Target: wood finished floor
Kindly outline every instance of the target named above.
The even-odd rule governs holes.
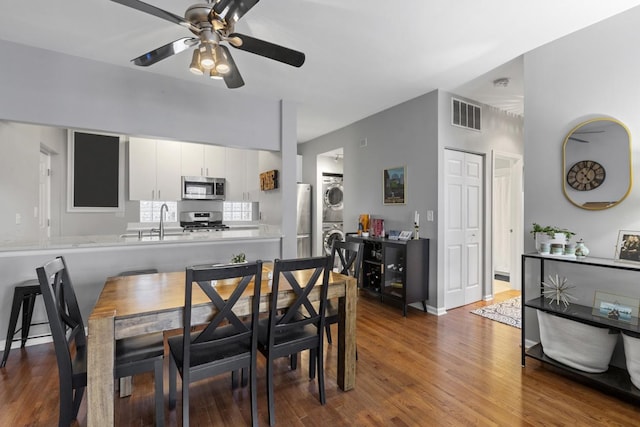
[[[276,421],[279,426],[618,426],[639,425],[640,407],[608,395],[560,375],[529,358],[525,369],[520,364],[520,330],[468,313],[472,308],[516,296],[518,292],[509,291],[498,294],[495,300],[448,311],[448,315],[437,317],[410,308],[407,318],[402,317],[400,310],[363,295],[358,300],[358,353],[356,390],[341,392],[336,385],[336,349],[328,346],[326,356],[326,406],[318,404],[316,383],[307,379],[307,356],[303,355],[297,371],[289,371],[283,358],[276,372]],[[0,370],[0,426],[57,426],[58,401],[57,372],[52,344],[45,344],[12,351],[6,367]],[[246,426],[250,420],[248,389],[230,390],[230,377],[222,376],[192,385],[191,419],[193,426]],[[116,411],[119,426],[153,426],[153,392],[151,375],[142,375],[134,379],[134,396],[117,400]],[[265,385],[265,370],[261,355],[258,375],[259,425],[268,425]],[[177,426],[181,408],[179,400],[177,411],[166,411],[167,426]],[[76,425],[86,426],[86,395]]]

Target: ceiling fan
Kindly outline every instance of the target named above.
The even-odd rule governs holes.
[[[233,47],[296,67],[302,66],[305,60],[304,53],[242,34],[234,32],[234,25],[260,0],[212,0],[208,3],[195,4],[187,8],[184,18],[139,0],[112,0],[112,1],[155,16],[187,28],[197,37],[184,37],[146,53],[132,60],[137,66],[148,66],[195,46],[190,69],[195,74],[202,75],[206,74],[212,78],[223,78],[228,88],[239,88],[245,84],[228,48],[220,42],[227,42]]]

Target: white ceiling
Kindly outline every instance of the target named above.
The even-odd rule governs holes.
[[[262,0],[236,24],[236,31],[305,52],[307,62],[299,69],[231,48],[232,54],[247,85],[235,91],[259,96],[292,101],[298,105],[298,141],[304,142],[412,98],[439,88],[517,113],[522,111],[522,54],[546,43],[640,4],[640,0],[536,0],[406,0],[402,2],[375,0]],[[180,26],[107,0],[42,0],[20,1],[0,0],[0,39],[38,47],[130,68],[138,68],[129,62],[132,58],[191,33]],[[140,71],[166,75],[200,84],[224,87],[224,83],[192,75],[188,70],[191,54],[184,52]],[[193,0],[147,0],[151,4],[181,16]],[[512,77],[508,88],[494,88],[492,82],[496,77]],[[491,71],[506,63],[503,68]]]

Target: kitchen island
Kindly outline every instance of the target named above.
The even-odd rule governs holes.
[[[157,236],[117,235],[79,236],[47,239],[47,241],[2,243],[0,247],[0,271],[4,272],[0,285],[0,312],[8,314],[0,317],[0,334],[7,330],[14,285],[23,281],[36,278],[35,269],[56,256],[64,256],[76,291],[83,317],[87,318],[95,303],[106,278],[130,270],[154,268],[161,272],[179,271],[190,265],[212,263],[228,263],[233,255],[243,252],[248,260],[260,259],[268,261],[281,257],[281,245],[282,235],[278,227],[262,226],[257,229],[234,229],[213,232],[173,233],[166,235],[162,241]],[[33,322],[48,320],[42,301],[39,297],[34,311]],[[46,331],[46,326],[33,326],[30,335],[37,335]],[[29,340],[28,344],[38,343],[38,340]]]

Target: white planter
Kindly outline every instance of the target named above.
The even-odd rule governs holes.
[[[545,233],[535,233],[535,240],[536,250],[540,253],[540,243],[548,243],[550,244],[557,243],[564,245],[567,241],[566,235],[563,233],[555,233],[554,238]]]
[[[540,332],[540,338],[544,353],[549,357],[572,368],[591,373],[599,373],[607,371],[617,340],[618,333],[610,334],[609,329],[596,327],[560,317],[538,310],[537,313]]]
[[[631,381],[635,387],[640,388],[640,337],[630,336],[623,332],[623,339],[626,362],[627,368]]]

